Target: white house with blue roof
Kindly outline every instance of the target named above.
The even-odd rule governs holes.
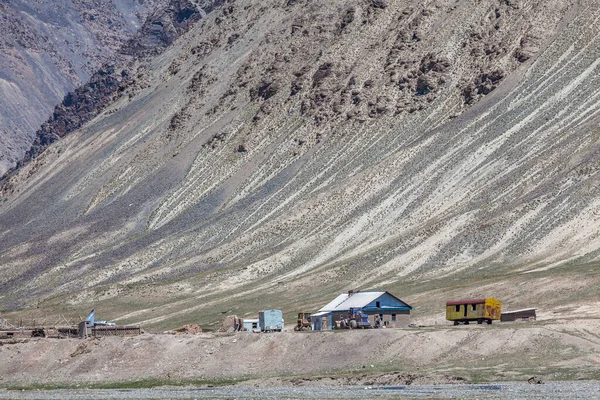
[[[320,309],[317,313],[312,315],[312,326],[314,330],[334,329],[336,322],[346,318],[351,309],[356,309],[368,315],[372,326],[375,326],[376,319],[379,319],[381,327],[404,327],[410,325],[410,312],[413,308],[403,301],[386,291],[370,291],[358,292],[351,291],[341,294],[329,303]]]

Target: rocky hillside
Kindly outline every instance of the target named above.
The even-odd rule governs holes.
[[[143,61],[152,56],[160,54],[195,23],[214,8],[220,1],[204,1],[201,6],[188,0],[170,0],[168,4],[161,7],[149,15],[134,37],[125,42],[116,52],[112,59],[97,70],[86,83],[66,95],[61,103],[56,106],[50,118],[36,131],[33,142],[23,158],[18,161],[16,167],[9,171],[7,175],[36,157],[52,143],[77,129],[100,113],[106,106],[127,93],[127,89],[134,85],[139,78],[143,76],[143,72],[136,72],[136,68],[143,68]]]
[[[160,325],[191,318],[218,319],[221,312],[243,313],[269,307],[318,307],[336,291],[386,287],[417,307],[415,312],[433,316],[447,296],[494,295],[514,305],[597,307],[599,240],[600,103],[596,89],[600,78],[599,5],[591,1],[482,0],[476,3],[459,0],[362,0],[358,2],[298,0],[228,0],[161,54],[135,65],[136,83],[85,126],[55,143],[3,184],[0,208],[0,304],[6,309],[37,305],[44,310],[101,304],[117,319]]]
[[[127,41],[134,36],[148,15],[165,6],[169,0],[86,0],[82,1],[64,0],[45,0],[33,2],[21,0],[7,0],[0,3],[0,103],[4,105],[0,109],[0,176],[22,158],[34,139],[35,132],[67,92],[82,84]]]

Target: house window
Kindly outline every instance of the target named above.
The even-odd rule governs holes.
[[[379,308],[381,308],[380,301],[377,301],[376,303],[376,307]]]
[[[476,307],[477,305],[476,304],[472,304],[472,311],[476,311]]]
[[[460,312],[460,305],[455,305],[455,312]]]
[[[258,324],[254,322],[252,324],[252,329],[256,329],[258,328]]]
[[[393,322],[397,321],[396,316],[396,314],[392,314],[391,317],[391,321]]]

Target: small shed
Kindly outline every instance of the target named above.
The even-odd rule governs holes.
[[[91,326],[90,321],[80,321],[78,325],[78,337],[81,338],[86,338],[91,335]]]
[[[328,327],[334,323],[329,324],[329,319],[331,319],[331,313],[329,312],[319,312],[311,315],[312,326],[312,330],[316,330],[320,331],[325,329],[332,329]]]
[[[501,315],[501,322],[518,321],[525,321],[536,320],[536,308],[527,308],[518,310],[502,312]]]
[[[252,319],[244,318],[243,321],[243,327],[249,332],[255,332],[253,331],[259,332],[261,328],[260,329],[259,319]]]
[[[403,301],[386,291],[372,291],[358,292],[350,291],[341,294],[329,303],[323,307],[316,313],[312,315],[312,326],[313,330],[320,330],[333,329],[336,322],[348,316],[351,308],[358,309],[363,313],[368,314],[372,326],[375,326],[376,315],[381,322],[382,326],[389,327],[402,327],[410,325],[410,313],[412,307]]]

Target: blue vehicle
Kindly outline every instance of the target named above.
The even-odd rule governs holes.
[[[341,322],[340,327],[346,329],[357,329],[361,328],[364,329],[368,329],[372,327],[370,322],[368,318],[370,318],[368,314],[362,312],[361,308],[350,308],[348,315],[348,318],[343,319]]]

